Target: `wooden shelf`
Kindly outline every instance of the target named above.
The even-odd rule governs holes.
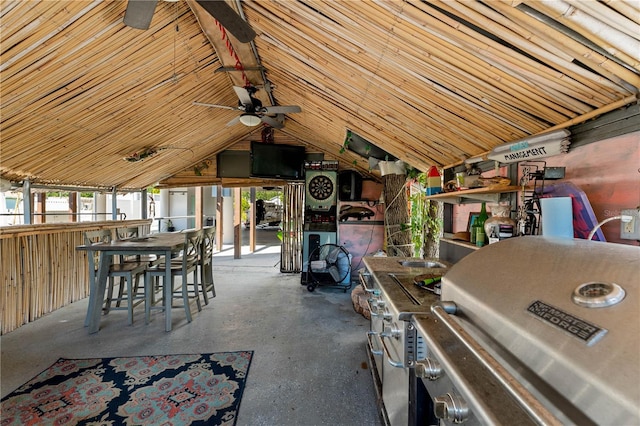
[[[522,188],[519,186],[512,186],[497,185],[493,186],[459,191],[447,192],[425,197],[430,200],[442,201],[442,202],[454,204],[460,204],[465,200],[483,202],[499,202],[501,194],[506,193],[519,192]]]
[[[445,237],[440,237],[440,241],[450,244],[460,246],[474,251],[479,249],[482,247],[479,247],[467,241],[458,240],[454,239],[451,237]],[[451,235],[453,234],[448,234]]]

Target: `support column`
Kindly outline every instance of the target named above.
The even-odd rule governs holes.
[[[233,218],[234,232],[234,259],[238,259],[241,258],[242,237],[241,234],[241,188],[234,188],[233,198],[234,200],[234,214]]]
[[[23,221],[25,225],[33,223],[33,210],[31,190],[31,184],[29,180],[24,180],[23,183]]]
[[[160,189],[160,197],[158,209],[158,213],[157,217],[160,218],[157,222],[158,222],[158,231],[163,232],[167,231],[167,224],[161,222],[166,222],[166,220],[161,218],[169,217],[170,207],[170,195],[168,189]]]
[[[93,209],[94,217],[94,221],[101,221],[106,220],[106,214],[105,216],[106,210],[106,194],[102,193],[94,192],[94,204]]]
[[[222,186],[219,184],[216,188],[216,247],[217,251],[221,251],[223,246],[223,221],[224,217],[223,212],[223,205]]]
[[[72,222],[77,222],[78,204],[78,193],[76,192],[70,192],[68,196],[68,202],[69,222],[74,223]]]
[[[113,187],[112,192],[112,220],[117,220],[119,219],[118,215],[117,200],[117,191],[116,187]]]
[[[249,249],[250,253],[255,252],[256,244],[256,191],[255,187],[251,187],[250,190],[250,238],[249,245],[250,245]]]
[[[34,223],[39,224],[46,223],[46,192],[38,192],[34,194],[34,214]]]
[[[224,193],[225,193],[223,205],[224,210],[223,219],[223,244],[233,244],[234,240],[234,205],[233,194],[230,189],[223,189]]]
[[[203,217],[204,213],[203,202],[203,187],[197,186],[199,187],[195,187],[195,229],[203,229]]]
[[[141,190],[141,207],[140,205],[141,212],[141,218],[143,219],[147,219],[148,217],[148,204],[147,206],[148,198],[147,191],[148,190],[145,189]]]

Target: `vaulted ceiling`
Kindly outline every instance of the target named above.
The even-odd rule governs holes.
[[[367,160],[343,148],[349,130],[421,171],[432,165],[450,165],[491,150],[495,146],[558,127],[566,127],[636,102],[640,81],[640,2],[633,0],[553,0],[419,1],[381,0],[229,1],[243,16],[257,34],[252,43],[240,43],[193,0],[159,1],[149,30],[134,29],[122,24],[127,1],[4,1],[0,3],[1,64],[0,173],[3,179],[44,184],[134,190],[161,183],[166,186],[235,184],[216,178],[216,153],[226,149],[247,149],[249,141],[265,139],[263,126],[226,125],[239,115],[238,111],[194,105],[193,101],[236,107],[239,100],[232,86],[254,85],[264,105],[299,105],[303,112],[287,114],[283,128],[273,130],[274,143],[303,144],[308,152],[324,152],[325,159],[340,160],[340,168],[371,174]]]

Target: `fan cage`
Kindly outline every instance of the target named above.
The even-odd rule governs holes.
[[[350,276],[351,268],[351,261],[349,253],[343,246],[339,246],[335,244],[325,244],[318,247],[311,252],[309,259],[316,259],[310,260],[308,269],[311,277],[311,281],[317,283],[322,282],[327,280],[327,275],[330,276],[335,284],[351,284],[343,282]]]

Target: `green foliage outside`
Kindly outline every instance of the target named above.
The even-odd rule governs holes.
[[[70,193],[69,191],[49,191],[45,193],[47,197],[68,197]],[[80,196],[84,198],[93,198],[93,192],[80,192]]]
[[[431,203],[426,197],[425,190],[427,181],[427,177],[425,173],[420,173],[414,176],[414,180],[418,189],[413,191],[409,198],[410,206],[410,217],[412,240],[415,257],[423,257],[424,248],[426,241],[430,238],[436,242],[439,240],[440,231],[442,227],[442,220],[433,217],[435,212],[432,210],[436,209],[435,203]]]

